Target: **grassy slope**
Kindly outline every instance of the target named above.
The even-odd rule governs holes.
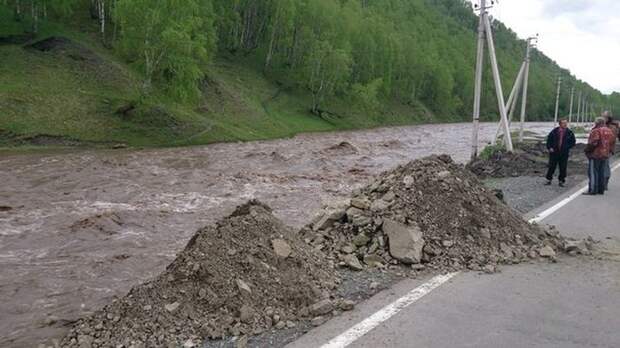
[[[96,53],[97,63],[77,61],[61,53],[42,52],[24,48],[20,45],[0,45],[0,132],[0,146],[15,143],[14,138],[44,134],[95,143],[125,143],[131,146],[163,146],[197,144],[224,141],[265,139],[290,136],[302,132],[327,131],[413,123],[432,120],[427,116],[416,117],[411,115],[428,115],[422,107],[414,108],[395,104],[380,113],[368,113],[343,100],[335,100],[330,103],[330,110],[341,116],[324,119],[309,113],[310,97],[297,92],[285,91],[268,80],[249,62],[218,60],[211,65],[203,100],[196,104],[179,103],[157,91],[143,101],[140,108],[129,116],[122,116],[116,113],[118,107],[140,98],[140,75],[102,46],[97,38],[49,24],[42,27],[38,40],[53,35],[66,37]],[[22,33],[22,26],[12,21],[10,13],[0,11],[0,36]],[[6,138],[9,133],[13,141]]]

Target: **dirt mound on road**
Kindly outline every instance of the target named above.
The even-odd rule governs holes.
[[[310,226],[303,229],[306,241],[330,253],[341,265],[360,270],[369,266],[383,267],[388,264],[411,264],[414,269],[421,270],[427,267],[444,271],[465,269],[494,271],[497,264],[516,263],[541,256],[554,258],[555,250],[562,248],[563,241],[556,231],[544,231],[539,227],[529,224],[498,199],[493,192],[485,188],[473,174],[455,163],[447,156],[431,156],[394,169],[379,176],[377,180],[355,194],[348,205],[328,210]]]
[[[487,158],[479,158],[468,164],[468,168],[477,175],[482,178],[493,177],[507,177],[530,176],[538,176],[543,175],[547,168],[547,164],[542,156],[532,156],[525,152],[518,150],[516,152],[510,153],[504,150],[499,150],[494,152]]]
[[[509,153],[502,149],[498,149],[492,152],[488,157],[484,158],[480,157],[467,165],[467,168],[482,178],[496,178],[526,176],[541,176],[546,173],[548,166],[548,154],[545,143],[541,142],[525,142],[527,143],[518,144],[513,153]],[[585,146],[584,144],[578,144],[572,149],[572,154],[569,160],[569,172],[574,173],[581,172],[585,173],[587,166],[587,160],[583,153]]]
[[[310,315],[311,306],[329,297],[337,282],[333,268],[295,236],[293,232],[273,216],[270,209],[258,202],[252,201],[238,208],[232,215],[209,227],[199,230],[188,243],[186,247],[161,275],[151,281],[133,288],[125,297],[118,299],[90,317],[77,322],[63,341],[62,347],[94,346],[155,347],[166,346],[198,346],[204,337],[219,338],[230,335],[238,336],[256,334],[274,326],[278,328]]]

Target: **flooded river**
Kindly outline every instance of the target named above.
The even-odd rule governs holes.
[[[0,154],[0,347],[33,347],[65,333],[65,324],[102,306],[114,296],[123,294],[132,286],[159,273],[175,256],[197,229],[226,215],[246,200],[256,198],[271,206],[277,216],[296,228],[308,222],[324,203],[346,197],[353,189],[366,183],[373,175],[411,160],[431,154],[447,153],[461,163],[470,157],[471,124],[446,124],[388,128],[363,131],[300,135],[290,139],[181,148],[138,150],[78,150],[69,153],[37,154]],[[495,135],[496,124],[481,124],[481,147]],[[550,130],[551,124],[528,124],[528,130],[543,132]]]

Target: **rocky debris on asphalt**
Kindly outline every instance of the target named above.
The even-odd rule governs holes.
[[[591,237],[587,239],[579,240],[566,240],[564,246],[564,251],[572,256],[581,255],[592,255],[592,251],[594,242]]]
[[[548,160],[548,154],[545,143],[541,141],[535,142],[525,142],[516,145],[514,152],[510,153],[503,149],[498,149],[492,152],[488,158],[479,157],[475,160],[467,165],[467,168],[473,172],[481,178],[497,178],[527,176],[541,176],[545,174],[547,170]],[[572,151],[574,155],[569,158],[569,172],[574,173],[582,172],[585,173],[587,168],[587,159],[582,155],[585,145],[578,143]]]
[[[553,248],[552,248],[548,246],[544,246],[538,252],[541,257],[553,258],[556,257],[556,253]]]
[[[564,240],[555,229],[531,225],[499,200],[493,191],[485,188],[476,176],[462,166],[455,164],[448,155],[425,157],[384,173],[366,187],[355,192],[349,204],[338,209],[330,208],[316,219],[317,223],[306,226],[300,232],[306,242],[315,248],[326,252],[333,261],[340,266],[358,270],[369,267],[389,267],[396,264],[409,265],[414,272],[429,270],[446,271],[469,269],[478,271],[495,272],[497,265],[518,263],[564,250]]]
[[[164,272],[152,280],[135,287],[125,296],[117,299],[91,316],[77,321],[63,340],[61,347],[139,347],[198,346],[205,338],[218,339],[229,336],[245,337],[274,328],[296,327],[296,321],[305,320],[317,322],[316,317],[328,318],[336,308],[332,298],[339,280],[333,267],[318,250],[309,247],[291,230],[272,215],[270,208],[254,200],[240,207],[230,216],[220,221],[216,225],[203,228],[194,235],[183,250]]]

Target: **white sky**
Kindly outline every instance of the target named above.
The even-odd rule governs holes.
[[[604,93],[620,92],[620,0],[500,0],[490,12],[495,18],[500,20],[514,31],[523,39],[539,33],[540,37],[538,48],[564,68],[568,68],[578,78],[587,82]],[[468,0],[477,4],[479,0]]]

